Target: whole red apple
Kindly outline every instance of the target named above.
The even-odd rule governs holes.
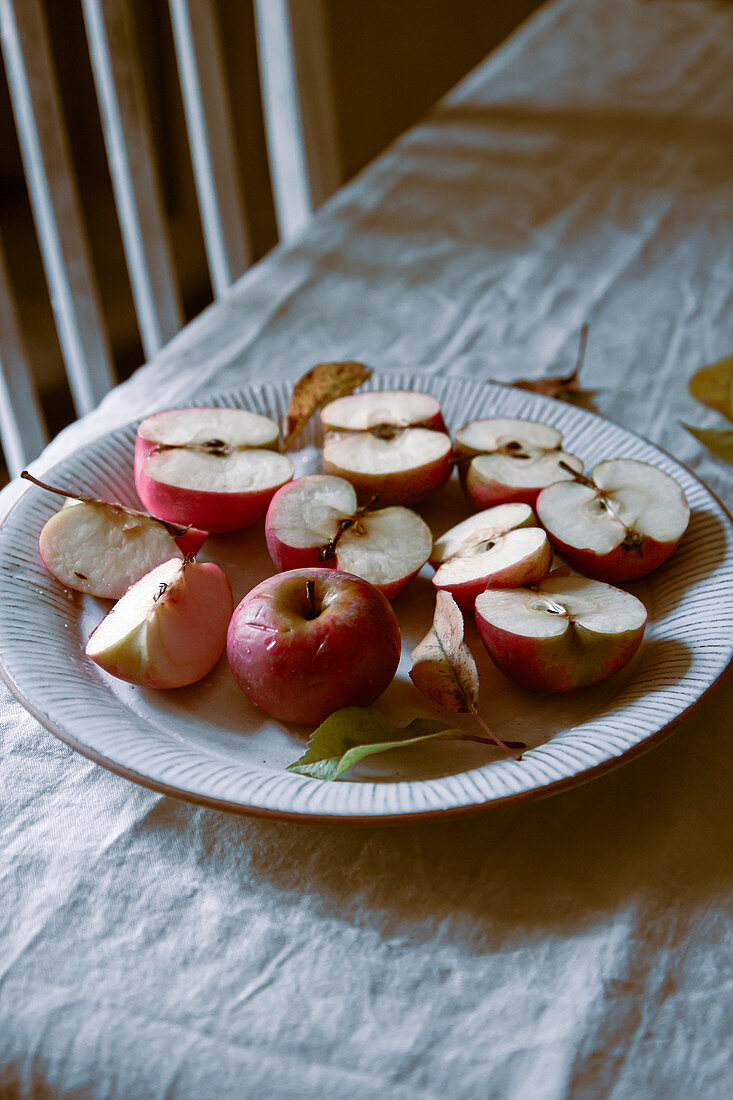
[[[291,570],[266,579],[249,592],[234,611],[228,631],[227,654],[234,677],[251,701],[276,718],[286,722],[316,726],[335,710],[345,706],[369,706],[391,683],[400,660],[401,640],[398,621],[387,599],[369,582],[351,574],[315,567]]]

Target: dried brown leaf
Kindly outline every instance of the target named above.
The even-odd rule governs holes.
[[[296,383],[291,399],[286,420],[283,450],[287,450],[293,439],[302,429],[314,413],[336,398],[349,394],[371,376],[371,369],[361,363],[353,361],[327,362],[318,364],[311,369]]]
[[[537,393],[557,399],[584,404],[589,403],[596,391],[585,389],[579,385],[579,376],[584,360],[588,334],[588,325],[584,324],[581,330],[579,350],[577,362],[571,374],[534,379],[520,379],[510,383],[511,387]]]
[[[453,597],[448,592],[441,590],[437,593],[434,620],[430,631],[412,652],[412,667],[409,674],[413,682],[428,698],[451,711],[462,713],[475,712],[478,697],[479,683],[478,672],[472,654],[463,639],[464,632],[462,615]]]
[[[698,401],[704,405],[722,413],[726,418],[733,421],[733,355],[722,359],[715,363],[704,367],[695,372],[689,382],[689,392]]]

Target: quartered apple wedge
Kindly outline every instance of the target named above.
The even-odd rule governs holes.
[[[362,500],[377,496],[383,505],[419,499],[443,486],[451,473],[452,443],[446,432],[439,403],[430,395],[409,391],[381,391],[349,395],[331,402],[320,412],[324,431],[323,464],[324,472],[350,480]]]
[[[278,427],[271,419],[246,410],[223,408],[191,408],[164,411],[146,418],[138,427],[135,455],[135,484],[141,500],[154,515],[175,523],[193,525],[211,532],[227,532],[247,527],[263,518],[275,491],[293,477],[294,467],[290,459],[277,452]]]
[[[448,590],[462,609],[472,607],[478,594],[488,587],[519,587],[538,582],[548,573],[552,560],[552,550],[545,531],[540,528],[531,506],[521,503],[509,503],[479,512],[450,529],[435,542],[429,561],[436,570],[433,580],[435,588]]]
[[[86,646],[86,654],[111,675],[142,686],[168,689],[192,684],[206,675],[218,661],[225,648],[227,631],[233,608],[232,592],[225,574],[216,564],[173,559],[158,566],[131,587],[115,605],[92,634]]]
[[[522,502],[534,506],[539,491],[549,484],[571,478],[573,469],[582,472],[584,463],[576,457],[561,450],[562,434],[554,428],[544,423],[518,418],[488,418],[467,423],[456,435],[456,447],[459,458],[464,459],[459,465],[463,487],[469,501],[474,508],[481,509],[507,502]]]
[[[312,475],[292,481],[277,491],[269,507],[265,524],[267,545],[274,563],[280,571],[312,566],[329,566],[358,576],[369,581],[389,599],[395,598],[427,561],[432,545],[432,535],[427,525],[415,512],[400,506],[371,510],[358,507],[355,488],[345,479],[328,475]]]
[[[577,576],[562,577],[550,576],[533,588],[487,590],[478,596],[475,603],[476,623],[484,645],[498,668],[511,679],[530,690],[556,692],[575,690],[603,680],[621,669],[641,645],[648,614],[643,603],[631,594],[607,584]]]

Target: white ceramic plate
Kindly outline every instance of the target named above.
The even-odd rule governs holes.
[[[523,416],[551,423],[564,433],[564,446],[584,459],[587,468],[606,457],[627,456],[656,464],[682,483],[692,509],[692,521],[680,547],[668,564],[632,588],[649,607],[649,627],[639,655],[615,678],[583,692],[559,697],[530,694],[510,684],[493,668],[470,623],[466,634],[479,663],[482,714],[502,738],[525,741],[530,748],[519,763],[468,742],[440,742],[421,753],[402,751],[372,758],[372,763],[336,782],[316,781],[284,770],[303,751],[304,732],[275,722],[252,706],[235,685],[224,659],[202,683],[172,692],[146,691],[110,678],[84,656],[86,638],[110,605],[68,591],[46,573],[37,551],[38,534],[59,500],[33,487],[17,502],[0,529],[0,672],[16,696],[52,732],[80,752],[134,781],[185,799],[233,811],[306,819],[383,822],[464,813],[559,790],[587,779],[652,746],[722,677],[733,655],[733,529],[725,511],[707,488],[672,458],[638,436],[584,410],[518,390],[448,378],[400,376],[374,377],[365,388],[415,388],[439,398],[451,430],[470,419],[491,415]],[[135,505],[132,468],[136,423],[102,437],[66,459],[46,476],[63,487]],[[404,653],[398,676],[379,704],[391,716],[440,715],[408,681],[409,651],[429,627],[434,607],[428,568],[394,604],[403,629]],[[229,575],[236,600],[272,569],[260,529],[208,540],[204,555],[219,562]],[[194,404],[244,406],[282,419],[291,388],[273,385],[207,396]],[[468,513],[455,478],[438,498],[421,510],[437,535]],[[318,469],[315,434],[297,455],[298,473]]]

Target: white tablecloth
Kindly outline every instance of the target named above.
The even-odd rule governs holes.
[[[599,780],[556,797],[446,824],[363,829],[240,818],[164,798],[103,770],[54,740],[2,689],[0,696],[0,1096],[197,1100],[234,1097],[555,1100],[559,1098],[722,1098],[733,1094],[730,1054],[731,745],[729,685],[704,702],[660,748]],[[733,350],[733,4],[698,0],[561,0],[549,5],[462,84],[436,112],[327,205],[298,244],[273,253],[90,416],[61,435],[36,464],[40,472],[83,442],[135,416],[248,380],[296,377],[318,360],[355,357],[378,367],[507,380],[556,372],[573,364],[581,322],[591,323],[585,382],[600,389],[599,411],[667,447],[731,504],[731,468],[704,451],[679,423],[722,424],[686,394],[692,370]]]

